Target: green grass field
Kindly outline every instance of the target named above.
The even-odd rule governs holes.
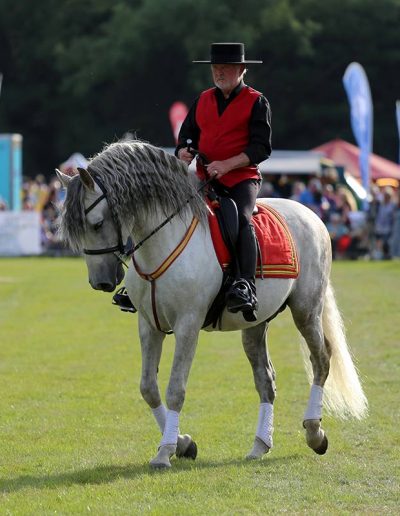
[[[155,423],[139,392],[140,356],[136,315],[124,314],[110,305],[111,295],[92,291],[87,282],[86,267],[82,259],[0,259],[0,514],[160,514],[164,515],[301,513],[314,514],[400,514],[400,262],[335,262],[333,280],[349,338],[370,403],[370,417],[362,422],[341,422],[325,416],[324,425],[330,443],[326,456],[317,456],[306,446],[301,423],[309,389],[302,363],[298,335],[287,310],[271,324],[269,335],[270,350],[278,376],[275,418],[274,450],[261,462],[248,462],[243,459],[252,444],[259,407],[250,367],[242,349],[239,333],[202,333],[189,382],[186,401],[181,419],[181,431],[191,433],[200,448],[196,462],[173,460],[173,469],[167,472],[151,471],[147,463],[154,455],[160,439]],[[160,369],[160,380],[164,393],[172,358],[173,338],[167,337]]]

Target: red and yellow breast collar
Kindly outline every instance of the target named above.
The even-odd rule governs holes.
[[[181,254],[188,244],[199,222],[197,218],[193,217],[192,221],[180,243],[177,246],[155,271],[148,273],[144,273],[139,267],[133,255],[132,256],[132,261],[136,271],[141,278],[151,283],[151,298],[153,314],[156,326],[159,331],[170,334],[173,331],[166,331],[161,328],[157,314],[156,297],[156,285],[155,280],[165,273],[172,264]]]

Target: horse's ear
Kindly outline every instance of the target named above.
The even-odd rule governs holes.
[[[58,169],[55,169],[56,173],[57,176],[59,180],[64,188],[67,188],[68,185],[72,178],[72,177],[69,176],[65,174]]]
[[[95,190],[95,184],[90,174],[86,169],[80,167],[76,167],[79,173],[80,178],[85,187],[93,191]]]

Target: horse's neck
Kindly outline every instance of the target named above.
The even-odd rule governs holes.
[[[135,253],[135,260],[138,266],[143,272],[150,273],[159,267],[162,262],[173,252],[182,240],[193,218],[189,209],[182,218],[178,214],[169,222],[148,239]],[[155,214],[147,218],[145,223],[137,224],[133,229],[132,234],[132,238],[135,245],[142,241],[146,237],[165,220],[166,216],[155,212]]]

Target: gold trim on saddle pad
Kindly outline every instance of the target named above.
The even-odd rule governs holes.
[[[265,277],[286,278],[297,278],[300,271],[299,261],[297,255],[296,245],[288,226],[285,220],[279,212],[270,206],[258,201],[257,206],[268,212],[268,213],[274,220],[285,237],[288,248],[290,258],[286,259],[286,263],[266,263],[269,259],[262,255],[262,271],[259,263],[257,264],[256,273],[256,277],[267,276]],[[254,224],[257,234],[257,223]],[[252,220],[258,219],[256,215]]]
[[[294,278],[298,276],[300,270],[296,247],[295,243],[286,222],[279,212],[270,206],[264,203],[258,202],[257,205],[265,210],[269,211],[270,216],[274,218],[283,234],[284,234],[290,250],[290,258],[289,263],[278,263],[276,264],[262,263],[262,272],[259,264],[257,265],[256,272],[256,276],[277,277],[283,278],[287,277]],[[264,257],[263,261],[267,261]]]

